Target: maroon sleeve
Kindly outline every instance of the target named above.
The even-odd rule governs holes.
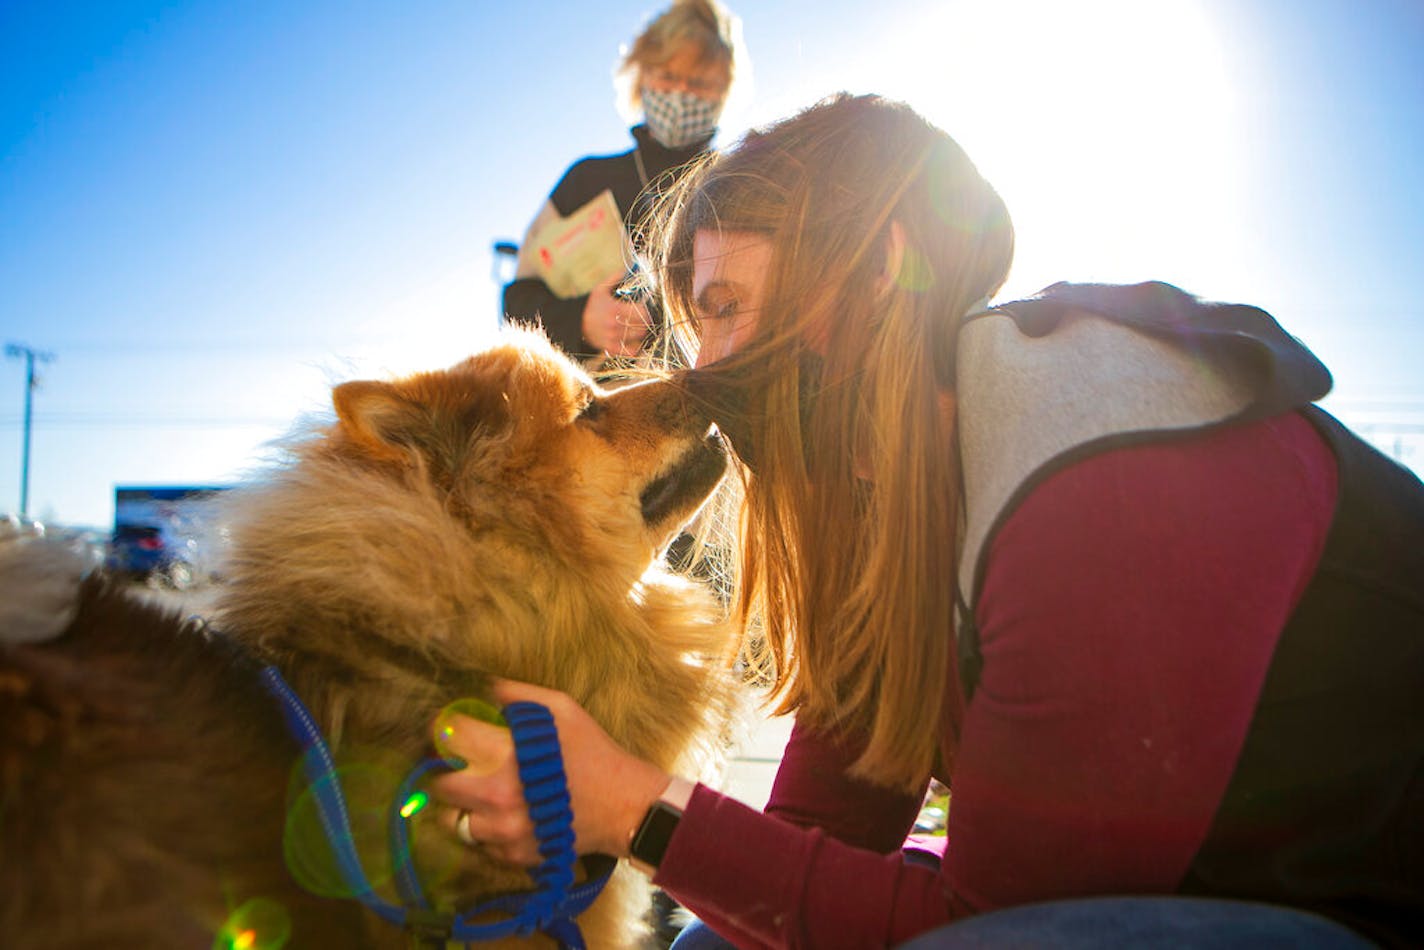
[[[664,857],[656,882],[737,947],[884,947],[898,944],[924,929],[950,920],[949,905],[936,870],[906,862],[899,853],[881,854],[836,841],[819,828],[802,828],[759,812],[699,785]]]
[[[754,811],[699,787],[664,859],[658,882],[739,946],[884,947],[965,914],[1029,901],[1092,893],[1173,892],[1209,826],[1242,744],[1277,636],[1315,568],[1333,512],[1334,462],[1309,423],[1293,415],[1185,441],[1113,450],[1058,472],[1033,491],[996,536],[977,610],[985,667],[967,710],[953,772],[947,858],[939,874]],[[789,797],[799,800],[815,792],[808,784]]]
[[[818,829],[816,840],[824,834],[852,846],[884,854],[898,852],[916,817],[923,797],[889,789],[850,777],[847,772],[863,747],[863,742],[808,728],[797,721],[783,754],[765,813],[794,826]],[[723,822],[730,826],[749,822],[755,827],[766,818],[732,800],[716,798],[715,794],[699,786],[695,807],[702,807],[704,794],[715,803],[708,807],[718,812],[715,820],[699,826],[711,829]],[[744,947],[762,946],[761,942],[693,898],[685,904],[720,933]],[[700,852],[694,862],[699,865],[706,859],[700,851],[713,845],[687,843]],[[817,842],[795,836],[796,845],[814,848]],[[728,843],[740,841],[738,832],[729,832]],[[699,823],[695,815],[688,815],[683,821]],[[673,891],[661,875],[658,882]],[[762,833],[749,827],[747,835]]]
[[[916,794],[893,790],[851,777],[847,772],[863,748],[863,742],[808,729],[798,723],[793,727],[765,811],[795,825],[820,828],[833,837],[848,844],[882,853],[898,852],[911,830],[923,799],[923,792]]]

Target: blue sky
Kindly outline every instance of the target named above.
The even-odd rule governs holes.
[[[35,400],[29,513],[67,524],[109,524],[115,484],[226,483],[266,460],[265,445],[303,415],[325,412],[332,382],[450,364],[489,340],[496,321],[491,242],[518,237],[561,172],[577,156],[627,148],[626,126],[614,109],[611,73],[618,52],[657,4],[432,0],[417,2],[40,2],[0,1],[0,340],[52,353]],[[723,140],[841,89],[902,97],[960,140],[1009,202],[1021,242],[1008,296],[1060,280],[1168,280],[1203,296],[1263,305],[1335,370],[1337,388],[1325,405],[1417,468],[1424,468],[1424,312],[1417,287],[1424,260],[1424,5],[1414,0],[1023,0],[912,2],[905,0],[764,0],[738,5],[752,62],[751,85],[724,123]],[[0,512],[19,508],[23,362],[0,360]]]

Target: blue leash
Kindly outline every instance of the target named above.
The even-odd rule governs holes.
[[[354,845],[348,810],[331,754],[315,720],[273,665],[261,670],[262,684],[281,706],[288,729],[301,746],[304,771],[312,789],[322,827],[349,893],[385,920],[433,941],[475,942],[542,932],[570,950],[584,950],[583,936],[573,918],[590,906],[608,880],[617,861],[604,855],[589,858],[590,879],[575,888],[572,815],[557,733],[548,708],[531,702],[514,702],[503,710],[514,741],[519,773],[543,860],[532,873],[538,887],[536,891],[498,896],[455,915],[433,911],[415,874],[409,846],[408,817],[401,812],[420,781],[434,770],[459,770],[465,763],[450,758],[432,757],[419,762],[401,784],[391,806],[387,833],[401,906],[379,897],[366,875]],[[508,919],[475,925],[467,918],[490,913],[508,914]]]

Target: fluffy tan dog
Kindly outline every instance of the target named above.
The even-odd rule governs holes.
[[[309,794],[292,777],[297,748],[255,677],[260,665],[275,663],[316,716],[335,749],[360,848],[374,881],[385,881],[383,815],[397,780],[431,749],[432,722],[453,701],[485,695],[489,674],[546,684],[572,694],[621,744],[667,768],[688,769],[721,731],[729,705],[731,634],[713,597],[660,567],[660,552],[709,495],[725,469],[724,453],[674,384],[656,381],[604,392],[539,337],[523,333],[451,369],[394,382],[351,382],[334,389],[337,422],[291,443],[291,462],[236,494],[230,522],[232,555],[214,623],[191,625],[92,579],[81,588],[77,614],[58,637],[36,644],[35,625],[0,645],[0,932],[7,947],[406,947],[409,938],[350,901],[312,894],[339,891],[313,828]],[[416,817],[416,867],[437,905],[459,908],[493,892],[532,887],[526,873],[495,865],[449,836],[426,813]],[[649,888],[637,873],[621,867],[600,900],[578,920],[590,946],[633,946],[645,935]],[[1,576],[0,597],[24,597]]]

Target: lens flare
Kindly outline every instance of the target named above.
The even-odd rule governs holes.
[[[444,708],[440,715],[440,721],[444,721],[449,716],[457,714],[483,721],[496,726],[507,727],[507,723],[500,710],[490,703],[476,698],[462,698],[451,703]]]
[[[402,818],[407,819],[411,818],[425,808],[428,803],[428,795],[422,791],[417,791],[406,801],[400,810],[400,814]]]
[[[493,725],[506,728],[507,724],[501,712],[492,704],[476,698],[464,698],[455,701],[444,707],[436,718],[434,743],[442,756],[459,758],[450,750],[449,741],[454,735],[453,719],[458,716],[463,716]]]
[[[255,898],[244,903],[231,913],[218,933],[213,944],[213,950],[279,950],[286,945],[291,935],[291,920],[287,910],[280,904],[268,898]]]
[[[314,786],[298,779],[289,805],[283,840],[284,855],[289,871],[303,888],[320,896],[354,897],[353,883],[346,879],[328,836],[319,805],[321,796],[330,794],[329,782],[338,781],[345,801],[350,825],[349,839],[371,885],[377,888],[390,879],[393,873],[387,839],[387,813],[401,778],[391,770],[368,764],[340,765],[334,777],[329,776]]]
[[[502,714],[491,705],[478,699],[466,698],[454,702],[445,707],[436,719],[434,742],[439,752],[447,758],[458,760],[462,768],[483,775],[491,774],[509,762],[514,753],[513,742]],[[467,740],[460,751],[455,751],[452,743],[457,731],[457,720],[461,717],[468,717],[486,725],[464,728]],[[488,726],[498,727],[493,736],[489,734]],[[470,741],[474,734],[483,735],[478,741]]]
[[[960,172],[961,163],[952,161],[931,162],[926,171],[926,180],[931,207],[939,218],[949,227],[971,235],[984,234],[1003,227],[1006,221],[1001,209],[993,209],[994,214],[987,216],[976,191],[966,184]]]
[[[935,277],[933,266],[927,256],[912,246],[906,245],[900,268],[895,277],[895,283],[901,289],[916,293],[927,291],[934,285]]]

